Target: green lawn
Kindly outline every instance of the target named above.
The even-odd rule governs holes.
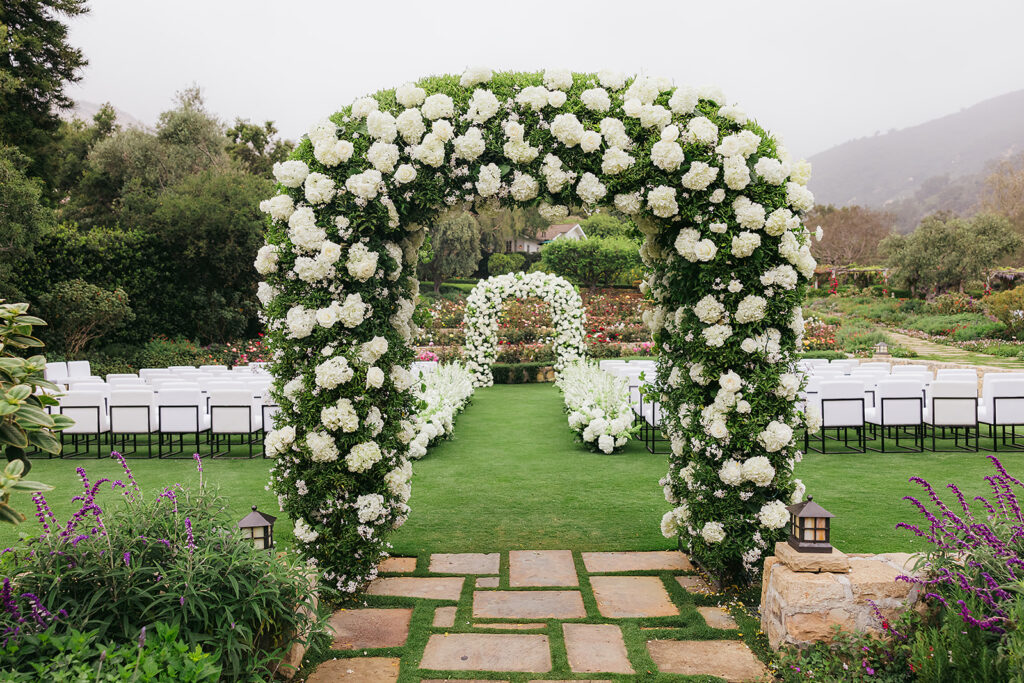
[[[394,554],[509,550],[518,548],[590,550],[615,549],[666,549],[673,545],[660,534],[659,521],[667,506],[657,482],[666,472],[666,455],[650,455],[634,441],[621,456],[592,454],[575,443],[567,426],[559,392],[550,384],[499,386],[478,390],[470,407],[459,417],[454,439],[441,443],[414,465],[412,512],[406,525],[393,535]],[[994,470],[985,455],[959,453],[807,455],[796,471],[816,500],[838,516],[834,523],[834,544],[848,552],[882,552],[924,547],[907,533],[893,528],[898,521],[918,522],[920,517],[901,497],[920,493],[920,487],[907,481],[910,476],[922,476],[938,488],[955,481],[971,496],[985,493],[988,485],[982,478]],[[266,490],[268,461],[260,460],[204,460],[204,477],[222,487],[234,517],[241,518],[253,503],[269,514],[278,514],[275,496]],[[60,520],[75,510],[68,499],[81,491],[75,468],[82,465],[92,481],[99,477],[122,478],[119,464],[109,460],[36,460],[30,477],[58,486],[47,496]],[[142,488],[155,491],[177,482],[193,484],[198,478],[194,461],[136,460],[129,461]],[[1007,469],[1024,479],[1024,454],[999,454]],[[291,524],[282,518],[275,531],[283,546],[291,542]],[[0,548],[18,539],[13,528],[0,525]],[[27,495],[19,494],[13,502],[26,513],[35,509]],[[22,531],[35,532],[34,521],[21,526]],[[100,500],[115,501],[118,494],[108,493]]]

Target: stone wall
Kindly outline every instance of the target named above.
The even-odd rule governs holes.
[[[891,619],[917,602],[919,588],[914,584],[895,580],[899,575],[911,574],[917,557],[904,553],[892,553],[876,555],[846,555],[838,551],[828,556],[794,552],[786,543],[776,545],[776,555],[765,559],[761,601],[762,630],[768,636],[771,647],[777,649],[784,645],[805,646],[817,641],[829,641],[835,624],[848,631],[882,631],[871,602],[875,603],[884,618]]]

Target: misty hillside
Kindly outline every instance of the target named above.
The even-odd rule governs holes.
[[[61,113],[61,117],[67,120],[77,118],[89,123],[91,123],[94,116],[98,112],[102,105],[96,103],[78,100],[71,109]],[[145,124],[139,120],[114,106],[114,108],[117,118],[117,122],[124,128],[146,128]]]
[[[913,127],[847,142],[811,157],[813,174],[810,186],[818,203],[842,205],[857,204],[890,210],[898,216],[900,229],[910,230],[923,215],[942,208],[962,212],[974,209],[988,167],[995,162],[1024,152],[1024,89],[988,100],[956,113]]]

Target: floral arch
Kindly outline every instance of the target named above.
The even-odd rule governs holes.
[[[641,288],[654,304],[648,319],[658,357],[658,387],[673,450],[663,486],[672,509],[661,522],[666,536],[682,535],[692,554],[713,572],[732,578],[756,571],[762,552],[785,534],[786,506],[801,487],[791,474],[799,455],[793,436],[804,417],[793,406],[799,383],[792,364],[803,327],[800,303],[814,265],[801,215],[812,206],[807,162],[793,162],[778,142],[714,88],[675,87],[668,79],[603,72],[496,73],[472,68],[460,76],[435,76],[365,97],[313,126],[288,161],[275,165],[278,195],[260,204],[271,219],[255,265],[266,281],[259,287],[274,355],[275,395],[282,409],[277,428],[267,436],[267,453],[276,456],[271,482],[293,520],[300,550],[339,590],[354,591],[374,576],[390,531],[408,517],[411,468],[406,452],[412,435],[412,316],[419,288],[414,272],[425,229],[440,212],[459,208],[534,205],[551,221],[604,205],[631,216],[646,236],[640,252],[647,272]]]
[[[466,318],[466,366],[474,375],[474,386],[480,387],[493,385],[491,366],[497,354],[498,323],[504,299],[537,296],[550,306],[555,335],[553,349],[556,356],[556,372],[568,364],[585,356],[585,314],[582,299],[574,286],[562,277],[541,272],[527,273],[520,272],[494,276],[479,282],[473,289],[467,299]]]

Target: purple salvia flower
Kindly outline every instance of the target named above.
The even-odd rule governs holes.
[[[190,554],[196,549],[193,533],[192,526],[190,518],[186,517],[185,522],[187,537],[187,547]]]

